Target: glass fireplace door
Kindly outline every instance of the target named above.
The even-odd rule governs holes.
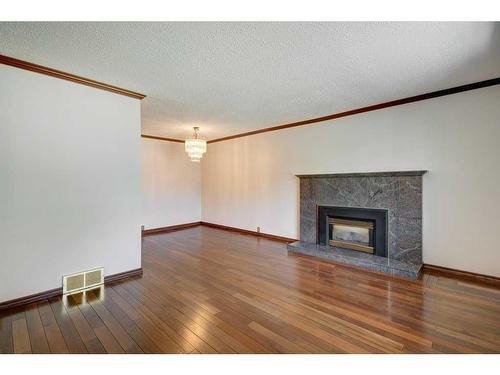
[[[372,221],[345,219],[333,217],[329,217],[329,243],[331,246],[345,248],[364,252],[374,254],[374,224]]]

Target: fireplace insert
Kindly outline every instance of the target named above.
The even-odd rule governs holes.
[[[318,244],[327,245],[373,254],[378,256],[387,257],[387,210],[381,209],[356,208],[346,207],[323,206],[318,206],[318,217],[317,221],[318,237]]]

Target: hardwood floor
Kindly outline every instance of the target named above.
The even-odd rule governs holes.
[[[416,282],[370,273],[294,254],[288,254],[284,243],[205,227],[197,227],[175,232],[145,237],[143,241],[143,277],[130,279],[105,287],[100,291],[64,298],[55,298],[25,307],[0,313],[0,353],[7,353],[500,353],[500,289],[451,278],[426,274]]]

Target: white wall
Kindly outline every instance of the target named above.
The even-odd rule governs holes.
[[[201,170],[200,163],[191,162],[184,149],[184,144],[143,138],[141,142],[142,146],[142,223],[146,229],[156,228],[199,221],[201,220]]]
[[[140,101],[127,97],[11,67],[0,65],[0,287],[0,301],[16,298],[62,286],[61,278],[65,274],[104,265],[106,276],[141,267],[140,221]]]
[[[298,180],[294,174],[412,170],[426,169],[430,172],[424,176],[423,197],[423,256],[426,263],[486,274],[500,276],[500,252],[498,248],[500,223],[500,87],[496,86],[343,118],[338,120],[273,132],[211,144],[202,162],[202,220],[215,223],[252,230],[259,226],[263,232],[289,237],[298,238]]]

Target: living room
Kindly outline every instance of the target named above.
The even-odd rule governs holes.
[[[291,22],[123,22],[22,22],[0,21],[0,120],[2,259],[0,298],[0,354],[391,354],[498,354],[500,350],[500,254],[498,250],[500,163],[500,25],[497,21],[465,22],[359,22],[341,21]]]

